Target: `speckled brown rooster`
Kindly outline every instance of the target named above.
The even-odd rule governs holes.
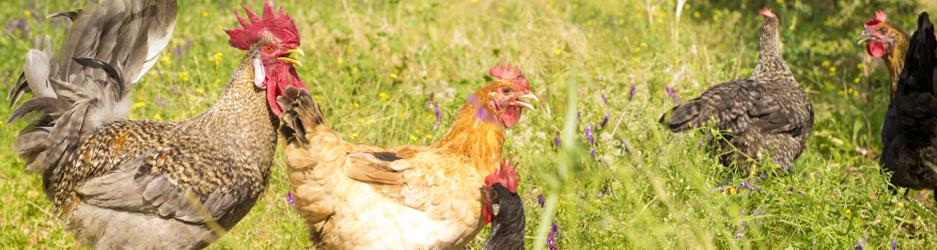
[[[103,1],[97,6],[81,11],[54,61],[49,51],[31,50],[27,57],[24,79],[11,91],[14,101],[27,91],[34,96],[19,106],[11,116],[14,121],[29,113],[39,113],[15,140],[15,148],[28,164],[28,170],[42,173],[45,192],[80,241],[100,249],[187,249],[205,247],[243,218],[263,191],[266,184],[276,145],[279,107],[274,100],[285,86],[304,87],[293,68],[295,60],[288,57],[297,52],[299,37],[292,19],[281,11],[277,12],[266,2],[262,18],[245,8],[249,19],[238,18],[243,27],[227,31],[230,45],[246,52],[227,87],[209,110],[193,118],[177,122],[125,121],[130,89],[166,45],[175,19],[176,1],[141,1]]]
[[[778,18],[772,10],[763,9],[759,12],[765,20],[761,30],[759,58],[752,76],[748,79],[735,80],[719,84],[710,88],[699,97],[679,105],[660,119],[672,132],[679,132],[704,125],[710,122],[715,122],[715,127],[723,132],[725,139],[716,141],[716,149],[721,154],[720,161],[727,166],[735,162],[741,168],[749,170],[750,160],[768,157],[778,164],[787,166],[802,153],[806,140],[812,129],[813,123],[813,111],[809,98],[799,86],[782,57]],[[728,154],[722,152],[732,149],[737,149]]]
[[[429,146],[406,146],[391,148],[346,142],[326,125],[321,112],[309,95],[302,91],[283,117],[282,131],[287,141],[284,155],[297,208],[310,228],[313,242],[328,249],[459,249],[471,240],[492,216],[482,192],[486,177],[501,165],[505,129],[513,126],[519,121],[523,108],[532,108],[529,99],[536,100],[526,79],[519,69],[510,67],[494,67],[489,72],[496,82],[476,90],[459,112],[453,126],[442,139]]]

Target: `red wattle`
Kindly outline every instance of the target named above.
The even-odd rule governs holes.
[[[879,58],[885,55],[885,49],[884,45],[880,42],[874,41],[867,43],[867,53],[875,57],[879,57]]]
[[[284,89],[291,86],[299,89],[308,90],[304,83],[299,78],[294,67],[288,63],[277,62],[275,65],[266,67],[267,70],[265,83],[267,87],[267,100],[271,111],[278,117],[282,116],[283,112],[283,107],[280,107],[276,100],[280,96],[282,95]]]

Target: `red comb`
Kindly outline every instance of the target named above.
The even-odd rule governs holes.
[[[499,183],[511,192],[516,193],[517,188],[519,184],[517,173],[517,168],[516,163],[511,160],[505,160],[501,162],[499,169],[498,169],[493,173],[489,175],[485,178],[485,185],[490,187],[494,185],[495,183]]]
[[[489,71],[489,75],[497,79],[509,81],[522,86],[523,88],[530,89],[530,85],[520,68],[516,66],[512,66],[510,63],[492,67]]]
[[[876,10],[875,16],[871,19],[865,24],[866,28],[869,28],[878,24],[886,22],[887,18],[887,14],[882,10],[878,10],[877,12]]]
[[[250,49],[257,40],[266,32],[268,32],[279,39],[283,46],[289,48],[294,48],[299,46],[299,33],[292,18],[283,12],[282,7],[275,13],[269,1],[265,0],[263,11],[263,18],[259,17],[243,3],[241,5],[246,12],[248,20],[246,20],[235,11],[236,18],[243,27],[241,28],[230,29],[225,31],[229,36],[229,44],[234,47],[244,50]]]
[[[768,8],[763,8],[761,9],[760,10],[760,15],[770,18],[776,18],[774,11]]]

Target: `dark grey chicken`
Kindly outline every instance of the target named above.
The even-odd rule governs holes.
[[[934,25],[930,22],[928,14],[925,12],[919,15],[917,31],[912,35],[909,46],[904,59],[904,67],[899,76],[897,87],[897,92],[894,99],[895,111],[895,134],[892,140],[886,145],[883,151],[882,162],[886,170],[892,173],[890,181],[895,186],[917,189],[937,189],[937,78],[935,78],[937,67],[937,39],[934,35]]]
[[[734,163],[746,171],[751,165],[751,160],[769,157],[779,165],[788,165],[802,153],[806,140],[812,129],[814,116],[811,103],[806,94],[798,85],[782,56],[778,17],[770,9],[761,9],[760,14],[766,19],[761,29],[759,59],[751,78],[725,82],[712,87],[704,92],[701,96],[679,105],[659,119],[672,131],[679,132],[705,125],[712,122],[718,130],[722,131],[725,140],[718,140],[714,143],[722,164],[727,165]]]
[[[27,163],[27,170],[41,173],[45,192],[80,241],[99,249],[189,249],[207,246],[244,217],[265,188],[275,150],[278,107],[268,102],[280,94],[281,87],[290,86],[304,87],[292,66],[296,61],[288,56],[298,52],[299,40],[298,32],[291,18],[280,10],[277,14],[269,4],[265,4],[263,18],[247,9],[248,19],[237,17],[243,28],[227,30],[230,45],[244,51],[245,55],[224,92],[209,110],[191,119],[175,122],[125,121],[130,102],[128,96],[134,84],[155,61],[167,44],[175,22],[177,4],[175,0],[111,0],[80,11],[55,58],[49,49],[48,40],[27,54],[24,75],[9,93],[14,103],[29,91],[33,96],[17,107],[10,117],[11,122],[34,112],[14,143],[14,148]]]
[[[525,218],[523,206],[521,199],[517,193],[510,190],[500,183],[495,183],[489,187],[487,192],[492,208],[494,215],[492,222],[492,230],[488,240],[483,249],[489,250],[508,249],[524,249],[524,238]]]

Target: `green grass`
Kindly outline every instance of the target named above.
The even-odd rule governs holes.
[[[710,132],[673,135],[655,122],[673,104],[663,87],[672,86],[685,101],[720,81],[748,77],[756,61],[760,0],[689,2],[677,19],[675,1],[492,1],[306,1],[292,0],[281,3],[297,22],[306,54],[299,72],[324,109],[331,125],[349,140],[387,146],[430,143],[444,134],[469,92],[485,84],[488,67],[508,61],[521,65],[543,102],[508,132],[505,151],[521,163],[522,184],[520,190],[526,206],[528,246],[533,246],[543,210],[536,204],[539,192],[556,198],[560,248],[584,249],[659,248],[853,248],[861,239],[869,248],[888,248],[894,238],[901,248],[929,249],[937,232],[936,208],[929,190],[903,196],[892,194],[878,164],[879,132],[887,100],[887,77],[879,62],[868,58],[854,39],[875,9],[887,9],[890,20],[912,33],[918,10],[937,10],[937,4],[860,0],[849,3],[816,4],[795,0],[771,2],[782,17],[784,53],[802,87],[809,92],[816,111],[816,123],[805,153],[793,164],[791,172],[776,174],[754,183],[761,191],[738,188],[746,175],[720,165],[696,145]],[[189,47],[180,53],[165,57],[134,90],[131,119],[181,120],[207,110],[224,86],[243,53],[227,45],[223,29],[234,27],[235,3],[186,3],[182,3],[171,47]],[[56,248],[76,245],[42,193],[40,177],[23,173],[23,163],[11,150],[12,139],[25,123],[0,125],[0,248]],[[308,246],[304,224],[283,198],[288,188],[283,163],[276,159],[268,191],[245,219],[211,247],[225,249],[294,249]],[[32,37],[45,33],[60,42],[65,28],[50,21],[36,22],[36,16],[86,5],[61,0],[43,1],[34,9],[27,3],[11,1],[0,3],[0,21],[26,18],[30,32],[11,29],[0,36],[0,75],[3,93],[19,73]],[[573,129],[579,158],[560,158],[552,139],[562,131],[569,95],[566,85],[574,81],[580,119]],[[586,125],[596,126],[608,114],[609,126],[596,130],[597,145],[589,147],[583,134]],[[443,112],[443,122],[438,127],[427,101],[432,94]],[[470,246],[478,249],[488,233],[484,232]],[[0,117],[9,117],[9,105],[0,105]],[[635,86],[635,95],[629,100],[630,86]],[[575,163],[561,169],[558,162]],[[247,4],[259,9],[259,0]],[[587,155],[596,149],[597,157]]]

